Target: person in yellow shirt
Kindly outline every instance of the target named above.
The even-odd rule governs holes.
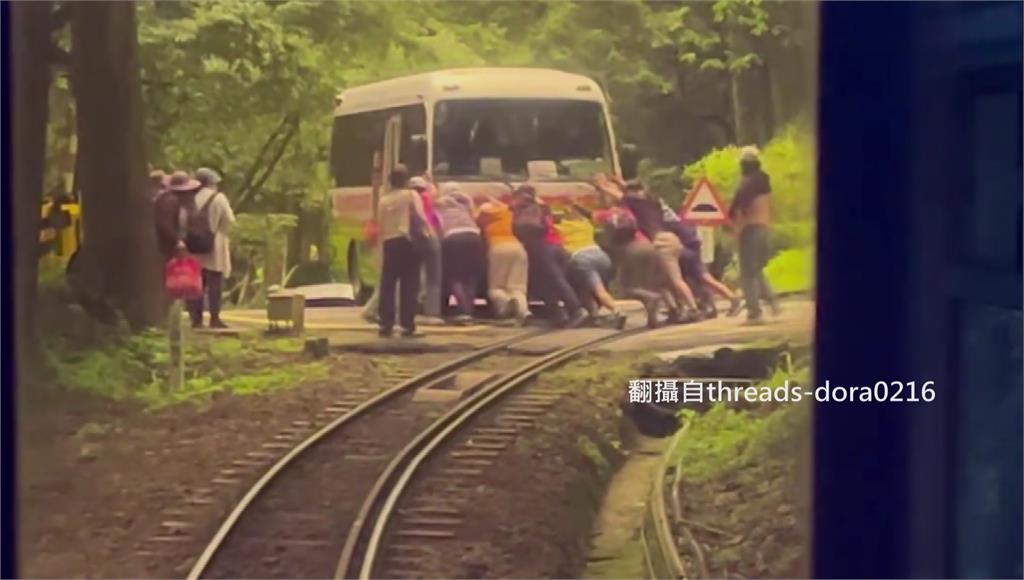
[[[512,211],[508,204],[493,197],[478,209],[477,221],[487,243],[487,269],[488,297],[499,318],[517,318],[521,324],[525,324],[528,314],[527,290],[528,274],[528,259],[525,250],[513,233],[512,226]]]
[[[555,226],[562,239],[563,246],[570,256],[569,267],[569,277],[591,318],[597,318],[601,306],[609,310],[616,326],[621,329],[625,323],[625,316],[619,312],[616,302],[609,292],[606,285],[611,275],[612,263],[610,258],[595,241],[595,228],[588,213],[584,208],[574,205],[569,207],[565,213]]]

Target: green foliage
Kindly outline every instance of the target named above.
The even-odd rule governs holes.
[[[780,222],[791,222],[799,224],[801,241],[810,239],[815,207],[815,171],[816,155],[809,129],[801,125],[791,125],[767,144],[761,152],[762,168],[770,175],[772,186],[773,217]],[[683,182],[687,189],[691,188],[701,176],[706,176],[725,200],[731,200],[739,181],[739,148],[735,145],[711,151],[699,160],[685,167],[683,171]]]
[[[577,439],[577,446],[583,455],[594,467],[600,473],[606,473],[609,468],[608,462],[601,451],[598,445],[585,435],[579,435]]]
[[[53,342],[48,350],[48,361],[56,372],[58,383],[64,387],[78,389],[116,400],[136,400],[151,408],[158,408],[187,401],[200,401],[216,392],[229,392],[240,395],[257,394],[327,377],[328,367],[324,362],[294,364],[295,356],[303,350],[301,341],[292,337],[267,340],[251,338],[241,339],[227,338],[205,339],[194,335],[186,341],[185,363],[187,376],[185,385],[175,391],[168,389],[169,363],[169,344],[165,332],[151,329],[139,334],[117,337],[95,348],[71,348],[58,342]]]
[[[689,481],[700,482],[727,477],[740,473],[756,482],[758,470],[770,463],[791,462],[793,453],[810,434],[810,404],[800,403],[784,403],[765,413],[734,409],[725,404],[716,404],[703,414],[684,409],[680,414],[690,427],[675,451],[676,459],[681,458],[682,473]],[[773,388],[784,385],[787,380],[792,384],[810,385],[810,370],[807,366],[791,370],[780,370],[764,383]]]
[[[775,256],[766,266],[764,272],[770,284],[775,292],[803,292],[811,290],[814,286],[814,247],[804,247],[784,251]]]

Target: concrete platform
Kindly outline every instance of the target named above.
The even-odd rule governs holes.
[[[791,298],[782,300],[782,313],[776,318],[766,312],[766,324],[759,326],[743,326],[745,319],[743,314],[733,318],[721,317],[692,324],[669,326],[611,343],[601,350],[612,352],[651,352],[668,357],[697,347],[708,346],[715,348],[728,345],[738,345],[765,340],[778,340],[809,341],[813,334],[815,302],[805,298]]]

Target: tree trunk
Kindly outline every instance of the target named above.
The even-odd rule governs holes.
[[[83,285],[92,297],[100,299],[121,312],[134,330],[160,323],[162,318],[161,261],[158,255],[144,151],[143,109],[134,2],[109,2],[73,3],[71,10],[73,88],[77,105],[79,174],[76,180],[81,191],[84,235],[82,254]]]
[[[14,231],[16,356],[18,374],[22,376],[34,366],[38,352],[36,321],[36,296],[38,272],[40,211],[45,167],[49,85],[51,76],[48,60],[50,37],[51,2],[46,1],[32,2],[14,2],[9,5],[12,22],[11,48],[13,76],[13,106],[14,144],[13,151],[14,189],[12,198]]]
[[[741,103],[739,71],[729,72],[730,98],[734,127],[734,133],[737,146],[744,146],[746,142],[745,124],[743,122],[743,111]]]

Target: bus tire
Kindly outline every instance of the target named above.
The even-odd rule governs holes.
[[[373,293],[373,288],[367,285],[362,279],[359,264],[359,256],[356,244],[350,244],[348,251],[347,266],[349,282],[352,287],[353,297],[357,305],[363,305],[368,302]]]

